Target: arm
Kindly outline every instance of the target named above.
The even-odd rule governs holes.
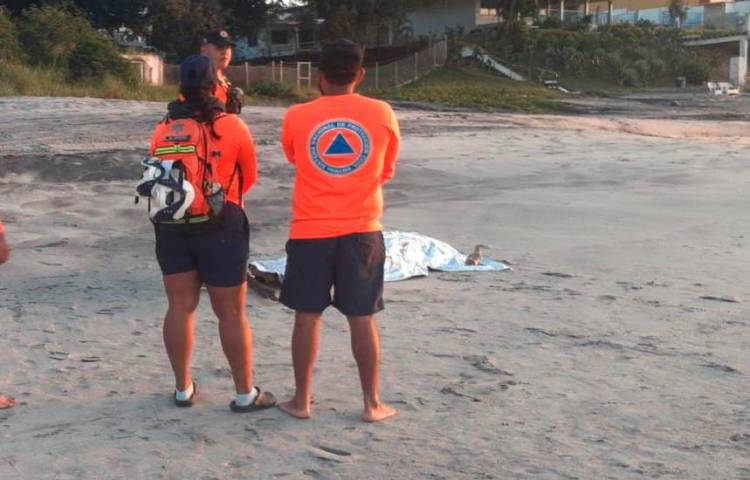
[[[240,143],[238,151],[238,156],[237,161],[241,170],[243,190],[242,194],[246,193],[256,182],[258,177],[257,168],[257,164],[256,149],[253,137],[251,132],[245,123],[237,117],[240,132],[239,130],[237,137]]]
[[[9,258],[10,250],[5,240],[4,231],[4,226],[0,220],[0,264],[6,263]]]
[[[400,129],[394,113],[390,110],[390,122],[389,129],[391,133],[391,137],[386,152],[382,177],[382,182],[384,183],[393,178],[395,171],[395,165],[398,158],[400,146]]]
[[[287,159],[291,164],[295,164],[294,153],[294,141],[292,133],[290,126],[291,123],[289,118],[290,116],[288,111],[283,121],[282,134],[281,142]]]

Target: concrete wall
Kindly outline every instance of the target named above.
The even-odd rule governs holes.
[[[739,57],[732,57],[730,61],[730,82],[734,84],[744,88],[746,82],[747,72],[747,58]]]
[[[623,9],[628,11],[643,10],[661,8],[668,8],[670,4],[670,0],[613,0],[615,10]],[[608,11],[608,2],[604,0],[602,1],[590,1],[590,8],[593,13],[597,7],[603,12]],[[684,3],[686,7],[697,7],[704,3],[700,0],[685,0]],[[553,10],[556,5],[559,9],[559,1],[552,0]],[[580,3],[580,9],[583,10],[583,0]]]
[[[122,55],[134,65],[139,75],[142,82],[149,85],[163,85],[164,81],[164,63],[162,57],[155,53],[130,53]]]
[[[440,35],[445,33],[446,29],[461,26],[466,33],[476,28],[480,19],[480,0],[441,0],[428,7],[421,8],[410,15],[409,19],[415,36],[435,34]]]

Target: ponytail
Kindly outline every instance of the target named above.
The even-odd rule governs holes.
[[[188,87],[180,86],[180,93],[184,99],[185,105],[188,109],[196,115],[196,119],[200,122],[209,124],[211,133],[216,138],[220,138],[214,128],[214,122],[225,110],[222,104],[213,95],[214,87]]]

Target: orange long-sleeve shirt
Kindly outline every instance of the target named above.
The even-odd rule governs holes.
[[[354,94],[336,96],[324,96],[310,102],[290,108],[284,119],[282,142],[288,160],[295,165],[297,171],[292,203],[293,215],[290,235],[291,239],[323,238],[383,230],[381,220],[383,209],[382,185],[393,177],[400,144],[400,133],[398,123],[388,103]]]

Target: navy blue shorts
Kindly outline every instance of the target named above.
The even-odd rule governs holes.
[[[286,306],[299,312],[321,313],[331,304],[346,316],[370,316],[384,309],[383,298],[385,247],[382,232],[361,233],[322,239],[291,239],[286,243],[287,263],[281,291],[280,300]]]
[[[249,246],[249,223],[243,210],[235,204],[227,203],[219,216],[208,224],[188,225],[165,225],[155,224],[156,254],[163,276],[192,271],[197,271],[202,282],[209,286],[222,287],[237,287],[246,281]]]

